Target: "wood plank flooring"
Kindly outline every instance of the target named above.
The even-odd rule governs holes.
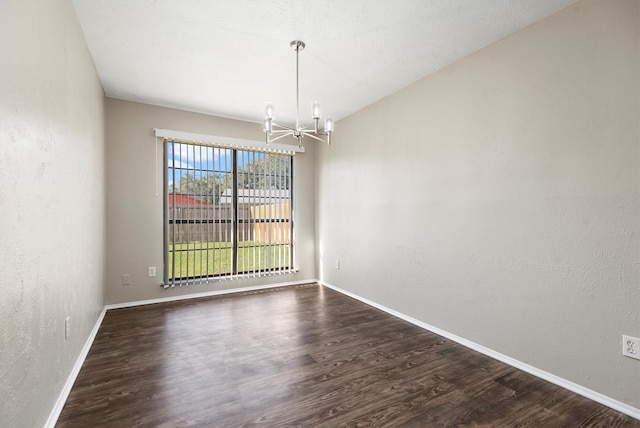
[[[443,338],[327,288],[311,284],[108,311],[58,421],[57,427],[374,427],[640,427],[639,421]]]

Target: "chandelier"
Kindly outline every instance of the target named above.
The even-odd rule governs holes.
[[[331,136],[334,129],[334,124],[331,117],[327,117],[324,122],[324,126],[323,130],[319,130],[320,114],[320,107],[318,101],[314,102],[312,108],[313,124],[306,126],[300,124],[299,103],[300,103],[299,84],[299,54],[305,47],[305,43],[298,40],[294,40],[289,44],[296,51],[296,122],[294,127],[281,125],[274,122],[274,106],[270,103],[266,103],[265,110],[264,130],[267,144],[282,138],[289,136],[296,138],[300,147],[302,146],[302,139],[306,136],[326,143],[331,145]]]

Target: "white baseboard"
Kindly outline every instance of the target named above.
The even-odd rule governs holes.
[[[298,281],[277,283],[257,286],[251,286],[239,288],[218,290],[196,293],[160,298],[113,304],[109,304],[104,307],[108,310],[124,308],[151,304],[169,302],[190,299],[221,295],[255,291],[265,289],[313,283],[317,283],[317,279],[310,279],[308,280],[302,280]]]
[[[45,425],[45,428],[54,428],[74,383],[79,373],[91,347],[106,313],[106,308],[103,308],[99,315],[97,320],[79,355],[53,408]]]
[[[316,279],[305,280],[247,287],[198,293],[154,299],[137,301],[115,304],[105,305],[98,318],[70,374],[53,408],[45,425],[45,428],[54,428],[65,404],[69,394],[76,379],[92,345],[105,316],[107,310],[131,307],[149,304],[176,301],[204,297],[245,292],[256,291],[264,289],[313,283],[318,283]]]
[[[436,327],[374,302],[350,292],[322,281],[316,281],[320,284],[385,312],[399,318],[479,352],[514,367],[585,397],[632,417],[640,420],[640,409],[631,406],[572,382],[525,363],[486,347],[458,336]]]

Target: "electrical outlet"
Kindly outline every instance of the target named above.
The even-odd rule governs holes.
[[[336,269],[340,269],[340,262],[341,261],[337,260],[335,262],[335,267]]]
[[[156,267],[149,267],[148,270],[148,276],[151,277],[155,277],[156,275]]]
[[[70,316],[67,316],[65,320],[65,340],[70,338],[71,333],[71,321]]]
[[[633,337],[625,335],[623,335],[623,355],[632,358],[640,360],[640,338]]]
[[[129,274],[126,274],[122,275],[122,285],[131,285],[131,275]]]

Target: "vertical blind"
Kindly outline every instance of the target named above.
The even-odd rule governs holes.
[[[205,282],[217,280],[288,273],[294,270],[293,233],[293,155],[242,149],[169,139],[164,139],[164,179],[164,257],[164,286],[169,287],[181,284]]]

